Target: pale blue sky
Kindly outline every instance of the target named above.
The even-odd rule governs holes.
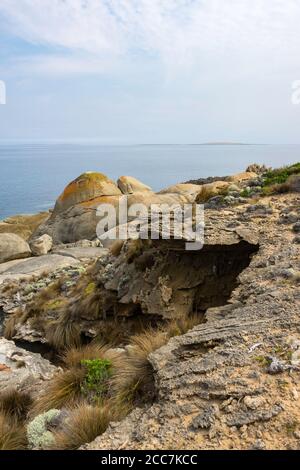
[[[7,105],[0,105],[0,139],[96,139],[104,143],[195,143],[211,141],[234,141],[268,143],[300,143],[300,107],[291,104],[292,82],[300,79],[300,0],[0,0],[0,79],[5,81],[7,89]]]

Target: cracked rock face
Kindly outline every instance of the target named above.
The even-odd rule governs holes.
[[[208,308],[221,306],[227,303],[233,290],[238,284],[238,276],[248,266],[258,249],[258,239],[248,222],[245,225],[234,220],[234,213],[228,213],[225,219],[218,220],[213,218],[207,221],[206,234],[206,244],[202,250],[194,251],[185,251],[183,240],[158,240],[150,242],[127,242],[118,258],[108,254],[102,256],[95,265],[94,275],[82,292],[75,288],[63,292],[57,307],[53,306],[38,316],[45,324],[54,319],[59,319],[62,304],[70,320],[76,322],[83,335],[89,336],[101,328],[103,322],[117,319],[126,325],[141,322],[146,325],[152,322],[163,322],[195,313],[199,315],[199,324]],[[27,323],[23,325],[17,323],[14,338],[20,339],[46,341],[43,331],[33,332],[30,311],[27,316]],[[37,309],[33,304],[32,313]]]
[[[28,391],[39,394],[42,389],[43,384],[51,379],[58,370],[58,368],[54,366],[47,360],[43,358],[40,354],[32,353],[16,346],[14,342],[0,338],[0,386],[1,392],[12,389],[17,389],[20,391]]]
[[[223,233],[227,243],[244,233],[258,239],[259,249],[246,269],[239,276],[239,282],[226,305],[209,308],[205,314],[206,323],[200,324],[183,336],[174,338],[165,346],[151,354],[149,358],[154,370],[157,393],[157,401],[148,407],[136,409],[122,423],[112,423],[107,432],[83,448],[90,449],[237,449],[299,449],[300,410],[300,370],[290,362],[296,357],[300,338],[300,289],[299,282],[300,260],[300,245],[294,242],[293,224],[281,223],[282,214],[288,211],[299,214],[300,197],[294,194],[269,198],[267,216],[260,206],[247,210],[243,207],[217,214],[211,213],[206,214],[208,221],[207,244],[221,236],[218,224],[223,223]],[[276,374],[270,373],[270,364],[275,358],[285,366]],[[286,278],[285,271],[292,270],[292,275]]]

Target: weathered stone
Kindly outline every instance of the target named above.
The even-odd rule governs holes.
[[[271,170],[271,168],[269,168],[265,165],[258,164],[254,163],[254,164],[249,165],[246,170],[246,173],[254,173],[260,175],[265,174],[266,172]]]
[[[0,233],[12,233],[17,235],[27,241],[29,240],[35,230],[50,217],[50,211],[46,212],[42,212],[37,214],[31,215],[18,215],[10,217],[0,222]]]
[[[160,191],[159,194],[180,194],[186,197],[192,202],[195,200],[198,195],[202,190],[202,186],[194,184],[191,184],[183,183],[181,184],[177,184]]]
[[[248,425],[257,422],[263,422],[271,420],[275,416],[276,416],[283,411],[281,407],[277,405],[273,406],[275,407],[264,409],[259,410],[247,411],[241,410],[234,413],[227,419],[227,423],[230,427],[234,426],[238,426]]]
[[[90,172],[86,172],[70,183],[59,197],[56,203],[53,214],[55,215],[58,213],[66,211],[69,208],[78,204],[86,202],[102,196],[111,196],[120,195],[121,193],[116,184],[102,173]]]
[[[253,179],[257,179],[258,175],[256,173],[252,172],[243,172],[230,176],[227,180],[234,183],[238,183],[251,180]]]
[[[117,185],[106,176],[100,173],[92,172],[88,172],[83,174],[70,183],[56,201],[55,207],[49,219],[37,229],[32,237],[38,237],[44,234],[48,234],[52,237],[55,244],[62,243],[76,242],[85,239],[92,240],[96,238],[96,226],[100,219],[97,215],[97,209],[100,204],[110,204],[117,207],[119,202],[119,198],[122,194]]]
[[[52,252],[54,254],[67,257],[69,256],[78,260],[84,260],[91,259],[96,260],[96,259],[107,255],[109,251],[104,248],[98,247],[93,248],[93,247],[82,248],[78,247],[79,248],[73,247],[75,248],[60,248],[62,249],[57,248],[53,249]]]
[[[214,424],[215,420],[219,413],[219,408],[216,404],[211,406],[207,407],[204,411],[194,418],[192,422],[191,427],[196,430],[200,428],[201,429],[207,429],[211,427]]]
[[[35,391],[37,394],[41,386],[41,382],[50,380],[58,370],[58,368],[52,365],[49,361],[45,359],[39,354],[29,352],[16,346],[14,342],[1,338],[0,341],[0,366],[7,368],[0,373],[0,388],[2,392],[15,388],[24,391]]]
[[[31,251],[29,246],[27,242],[19,236],[12,233],[0,233],[0,263],[2,263],[13,260],[18,259],[27,258],[31,256]]]
[[[2,265],[6,267],[6,270],[1,269],[0,280],[0,285],[5,279],[16,280],[25,279],[29,279],[33,276],[40,276],[38,275],[49,273],[61,268],[80,265],[79,261],[69,256],[63,256],[54,254],[52,255],[46,255],[38,257],[25,260],[21,260],[17,263],[12,264],[10,263]]]
[[[53,243],[52,237],[46,234],[43,235],[30,241],[30,246],[32,253],[34,256],[38,256],[45,255],[51,250]]]
[[[141,182],[135,178],[130,176],[122,176],[118,179],[117,184],[120,190],[124,195],[133,194],[137,192],[152,192],[152,189],[148,186]]]
[[[293,231],[296,233],[300,233],[300,222],[297,222],[293,227]]]

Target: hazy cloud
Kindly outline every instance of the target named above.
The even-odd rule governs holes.
[[[101,73],[104,67],[96,64],[100,59],[107,64],[129,55],[140,53],[159,59],[165,67],[192,66],[207,61],[222,59],[224,54],[233,60],[265,60],[276,61],[274,54],[286,54],[281,60],[288,62],[296,59],[300,45],[300,31],[299,27],[300,3],[296,0],[197,0],[1,0],[0,11],[7,19],[9,31],[33,44],[61,49],[52,56],[50,51],[43,59],[43,66],[39,69],[49,71],[52,66],[57,72],[60,65],[66,64],[66,71],[80,71],[79,64],[86,60],[88,69],[92,73]]]
[[[300,107],[292,104],[292,83],[300,79],[300,0],[0,0],[0,35],[1,79],[7,82],[8,103],[0,109],[1,116],[0,136],[65,137],[95,137],[112,142],[195,142],[213,140],[228,140],[270,142],[299,142]]]

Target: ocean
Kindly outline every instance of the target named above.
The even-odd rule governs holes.
[[[176,183],[208,176],[222,176],[244,171],[250,163],[262,163],[275,167],[300,161],[300,146],[294,145],[156,145],[109,146],[91,143],[0,143],[0,220],[12,215],[35,213],[53,207],[56,199],[68,183],[85,171],[100,171],[115,180],[122,175],[130,175],[136,177],[157,191]]]

